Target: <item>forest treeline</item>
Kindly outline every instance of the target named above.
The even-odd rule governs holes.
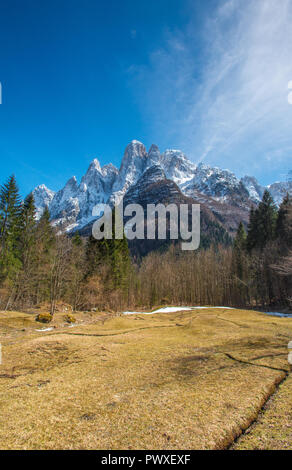
[[[126,238],[96,241],[92,236],[86,239],[80,237],[78,233],[71,235],[61,234],[50,222],[49,209],[45,209],[40,219],[36,221],[36,210],[33,195],[28,195],[22,202],[15,178],[11,176],[0,190],[0,310],[28,309],[45,304],[49,305],[50,313],[54,314],[58,301],[67,302],[75,310],[121,310],[127,308],[145,308],[166,304],[221,305],[256,307],[279,306],[283,308],[292,308],[292,199],[287,195],[278,210],[267,190],[264,194],[261,203],[251,210],[249,224],[246,232],[244,225],[240,224],[232,246],[215,245],[192,252],[182,252],[178,244],[171,244],[168,250],[163,252],[153,251],[141,260],[133,260],[130,255]]]

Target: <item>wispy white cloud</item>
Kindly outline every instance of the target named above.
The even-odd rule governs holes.
[[[191,18],[184,31],[167,31],[163,45],[151,53],[148,65],[131,69],[131,75],[143,98],[143,111],[152,124],[154,139],[184,148],[196,162],[205,160],[210,163],[232,168],[239,173],[251,173],[255,170],[269,173],[291,166],[292,128],[292,106],[288,104],[288,83],[292,78],[292,0],[229,0],[218,3],[218,8],[205,17],[198,31],[198,18]]]

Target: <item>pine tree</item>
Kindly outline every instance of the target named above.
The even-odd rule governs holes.
[[[130,259],[128,245],[125,234],[122,239],[113,239],[108,241],[109,243],[110,261],[111,265],[113,286],[116,288],[120,288],[125,289],[127,286],[128,277],[130,268]]]
[[[103,239],[99,240],[95,239],[91,234],[87,241],[86,248],[87,272],[88,277],[89,276],[94,274],[98,274],[101,266],[109,264],[110,256],[110,248],[107,239]]]
[[[280,243],[282,250],[286,250],[286,248],[292,248],[292,200],[291,196],[287,192],[287,194],[279,208],[277,221],[276,228],[276,235]]]
[[[247,245],[248,250],[258,249],[262,251],[268,242],[275,239],[275,234],[277,215],[277,210],[273,200],[268,190],[265,190],[263,196],[262,200],[255,211],[252,207],[250,214],[250,219],[248,228]]]
[[[0,268],[2,280],[8,277],[9,278],[13,277],[19,269],[21,265],[19,257],[18,240],[21,228],[21,200],[15,177],[12,175],[4,185],[0,189]]]
[[[268,190],[265,190],[263,196],[262,200],[259,205],[258,209],[257,220],[258,231],[257,238],[257,246],[262,250],[270,240],[271,241],[275,239],[275,234],[277,215],[277,210],[273,199]]]
[[[22,207],[20,221],[21,219],[21,229],[20,240],[21,254],[23,265],[26,265],[32,253],[35,248],[35,243],[36,215],[36,211],[33,194],[29,194],[25,199]]]
[[[32,305],[34,297],[35,271],[36,271],[36,210],[33,195],[29,194],[25,199],[21,209],[20,220],[20,228],[21,228],[18,241],[21,265],[21,268],[14,282],[15,287],[14,294],[11,298],[11,301],[18,305]]]
[[[108,266],[108,276],[105,280],[106,283],[113,288],[126,288],[127,286],[128,278],[130,270],[130,258],[127,240],[124,233],[122,239],[115,238],[115,228],[116,214],[114,209],[112,212],[112,238],[110,239],[104,238],[100,240],[96,240],[93,236],[89,237],[86,248],[86,255],[88,267],[88,275],[97,274],[99,273],[101,266]]]
[[[234,248],[243,251],[246,247],[246,243],[247,237],[246,232],[244,228],[244,226],[242,222],[240,222],[237,232],[236,237],[234,241]]]
[[[249,252],[253,250],[256,246],[257,242],[258,230],[257,221],[258,211],[253,208],[255,207],[251,207],[249,218],[248,230],[246,244],[247,249]]]

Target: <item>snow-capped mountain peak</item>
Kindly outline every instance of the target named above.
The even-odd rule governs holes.
[[[268,186],[267,188],[271,194],[274,200],[277,205],[280,205],[283,199],[287,194],[292,195],[292,181],[287,180],[289,181],[281,182],[276,182]]]
[[[91,172],[97,170],[95,171],[101,172],[101,167],[99,162],[97,158],[96,158],[94,159],[93,159],[89,166],[87,173]]]
[[[161,164],[166,174],[167,178],[172,180],[180,186],[187,181],[191,180],[193,176],[196,169],[196,165],[190,161],[182,151],[173,149],[167,149],[162,155],[161,160]]]
[[[55,193],[55,192],[49,189],[43,184],[42,184],[38,186],[33,190],[33,194],[36,208],[36,217],[39,218],[42,214],[46,206],[49,207],[54,197]]]
[[[79,185],[75,177],[69,179],[63,189],[55,193],[42,184],[33,191],[37,208],[37,216],[39,217],[47,204],[54,224],[68,230],[85,226],[93,220],[92,209],[99,203],[111,203],[118,202],[127,192],[141,192],[143,187],[148,188],[154,183],[167,179],[173,181],[180,189],[184,195],[206,203],[215,215],[221,213],[220,217],[233,206],[247,221],[250,205],[260,201],[265,188],[259,184],[255,178],[248,176],[239,179],[231,171],[209,166],[203,163],[197,165],[190,161],[182,151],[170,148],[161,154],[157,145],[152,144],[148,152],[143,143],[133,139],[126,147],[119,171],[112,163],[102,166],[96,158],[91,162]],[[292,194],[292,180],[283,183],[279,182],[273,184],[268,187],[278,206],[288,191]]]
[[[259,184],[256,178],[254,177],[248,176],[244,176],[241,180],[241,181],[247,190],[249,194],[250,199],[254,202],[258,203],[262,198],[263,194],[265,188]]]

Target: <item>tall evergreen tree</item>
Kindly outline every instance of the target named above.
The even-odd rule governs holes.
[[[250,219],[248,228],[247,247],[249,251],[256,249],[263,250],[267,243],[275,238],[275,234],[277,215],[277,210],[273,200],[268,190],[265,190],[263,195],[262,200],[256,210],[251,209],[250,215]]]
[[[22,207],[21,214],[21,231],[20,238],[21,256],[23,260],[23,263],[26,263],[26,258],[30,257],[31,253],[35,247],[35,240],[36,218],[36,209],[33,195],[29,194],[25,199]]]
[[[86,255],[88,267],[88,274],[91,275],[99,272],[101,266],[104,265],[109,268],[109,278],[105,281],[114,288],[124,288],[127,286],[127,282],[130,269],[130,258],[127,240],[124,233],[122,239],[115,238],[115,224],[117,215],[113,209],[112,214],[112,239],[104,238],[100,240],[96,240],[93,236],[90,236],[87,243],[86,251]]]
[[[275,238],[275,232],[277,216],[277,210],[275,204],[271,195],[268,190],[265,190],[261,201],[258,208],[257,220],[258,230],[258,235],[257,246],[261,249],[263,249],[267,243]]]
[[[0,189],[0,268],[2,280],[15,274],[20,267],[18,243],[18,239],[21,227],[21,199],[14,174],[8,178],[8,180]]]
[[[248,231],[247,235],[246,246],[248,251],[252,251],[255,247],[257,243],[258,230],[257,219],[257,215],[258,211],[253,208],[255,207],[252,207],[250,211],[249,218]]]
[[[21,263],[21,268],[15,281],[15,288],[13,294],[9,300],[22,305],[32,304],[34,299],[34,286],[36,266],[36,210],[33,195],[29,194],[25,199],[22,205],[20,217],[20,231],[18,239],[19,249],[19,256]]]
[[[234,248],[243,251],[246,247],[246,243],[247,237],[246,232],[244,228],[244,226],[242,222],[240,222],[234,242]]]
[[[280,242],[281,246],[284,251],[288,248],[292,249],[292,199],[288,192],[282,203],[279,209],[276,227],[276,236]]]
[[[92,275],[98,273],[102,265],[108,265],[110,258],[110,249],[109,245],[108,240],[104,238],[100,240],[95,239],[91,234],[87,241],[86,248],[87,271],[87,275]]]

